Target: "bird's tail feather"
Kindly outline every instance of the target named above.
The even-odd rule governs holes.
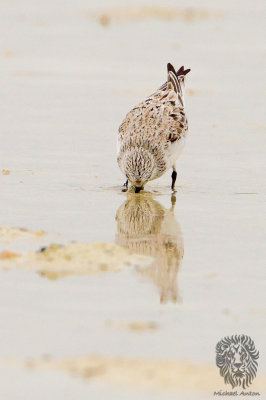
[[[185,77],[190,71],[190,69],[184,69],[184,66],[181,67],[176,71],[171,63],[168,63],[167,66],[168,76],[167,83],[167,87],[170,88],[172,87],[174,90],[180,97],[181,102],[183,103],[184,90],[185,82]]]

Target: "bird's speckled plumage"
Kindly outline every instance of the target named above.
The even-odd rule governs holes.
[[[130,111],[126,116],[119,129],[118,140],[118,163],[120,168],[127,178],[130,183],[137,188],[143,188],[146,183],[161,176],[171,167],[175,170],[175,162],[183,148],[187,131],[187,119],[184,110],[184,81],[185,75],[191,70],[184,70],[183,66],[176,72],[172,65],[167,64],[168,76],[167,82],[163,85],[154,93]]]

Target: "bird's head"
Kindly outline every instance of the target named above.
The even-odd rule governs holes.
[[[140,148],[134,148],[126,153],[124,161],[124,171],[127,178],[132,185],[137,189],[136,192],[140,190],[139,188],[143,188],[146,183],[151,180],[154,170],[155,163],[154,156],[147,150]]]

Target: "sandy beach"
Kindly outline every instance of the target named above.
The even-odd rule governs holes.
[[[266,123],[264,98],[265,74],[265,1],[228,1],[134,1],[104,0],[98,3],[85,0],[46,2],[7,0],[0,2],[1,126],[0,164],[1,206],[0,237],[0,400],[86,400],[133,400],[212,399],[215,391],[233,389],[223,381],[215,362],[215,345],[225,336],[244,334],[251,337],[260,353],[257,376],[248,389],[266,397],[265,315],[266,311],[265,278],[265,152]],[[185,149],[177,163],[177,193],[172,197],[170,172],[145,187],[145,192],[137,195],[120,191],[124,180],[116,162],[116,138],[119,125],[128,111],[165,82],[167,62],[192,69],[187,79],[186,108],[189,124],[189,135]]]

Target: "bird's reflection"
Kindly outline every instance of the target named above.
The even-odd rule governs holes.
[[[178,270],[184,253],[183,239],[179,225],[174,216],[174,210],[176,199],[174,194],[171,199],[172,206],[169,210],[165,208],[148,194],[129,194],[126,201],[121,205],[116,214],[117,228],[116,240],[117,244],[126,248],[135,253],[153,257],[155,261],[148,269],[139,271],[147,276],[159,287],[160,293],[160,302],[164,303],[170,300],[176,302],[178,298],[177,279]]]

